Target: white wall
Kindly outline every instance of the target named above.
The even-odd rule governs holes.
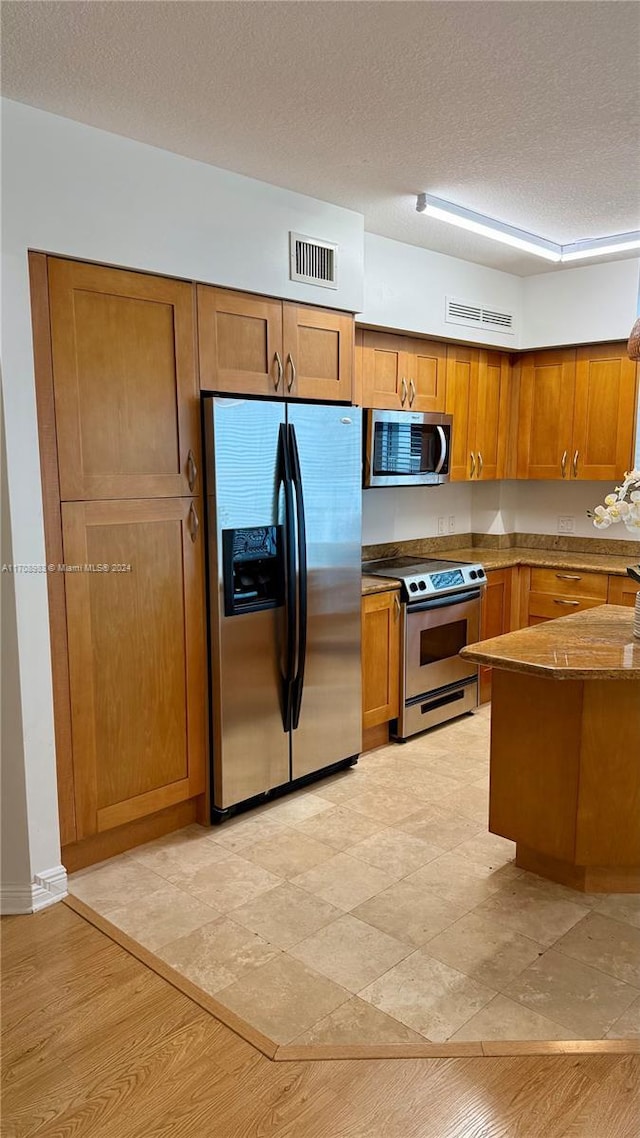
[[[445,338],[488,344],[509,350],[518,348],[522,315],[521,278],[510,274],[368,233],[365,237],[365,296],[363,313],[358,319],[363,323]],[[444,323],[445,299],[448,295],[459,300],[481,302],[515,313],[515,335]]]
[[[471,532],[472,486],[466,483],[451,483],[446,485],[427,487],[376,487],[363,491],[363,545],[438,536],[438,517],[444,517],[448,528],[449,517],[455,517],[454,532],[459,534]]]
[[[3,194],[2,289],[3,386],[6,421],[8,485],[13,560],[41,565],[45,561],[34,386],[27,264],[28,248],[132,267],[351,310],[362,307],[363,275],[363,219],[359,214],[202,164],[22,105],[2,100]],[[41,574],[21,574],[14,578],[17,644],[7,646],[15,673],[22,723],[23,775],[28,817],[29,869],[32,880],[60,864],[46,582]],[[289,282],[288,230],[339,242],[339,289],[335,291]],[[17,774],[4,803],[9,814],[21,815]],[[18,749],[12,750],[11,760],[19,764]]]
[[[538,275],[522,278],[523,323],[520,347],[529,348],[627,339],[635,319],[639,284],[640,258],[631,258],[626,260],[543,273]]]
[[[633,536],[620,524],[596,531],[586,512],[602,502],[614,486],[601,482],[514,481],[454,483],[438,487],[372,488],[363,493],[363,545],[438,536],[438,517],[455,517],[455,533],[477,533],[495,535],[515,532],[558,535],[558,516],[574,518],[573,536],[609,540],[633,540]]]

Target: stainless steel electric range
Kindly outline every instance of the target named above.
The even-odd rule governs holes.
[[[391,737],[400,743],[428,728],[470,711],[478,706],[478,667],[459,658],[461,648],[479,640],[481,595],[487,579],[480,563],[462,563],[433,559],[419,561],[411,557],[399,557],[365,563],[362,568],[366,573],[399,580],[401,587],[401,670],[400,715],[391,725]]]

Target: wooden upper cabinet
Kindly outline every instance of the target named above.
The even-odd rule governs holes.
[[[636,365],[628,359],[624,342],[526,354],[523,358],[521,375],[517,472],[519,478],[550,479],[618,480],[632,467],[636,400]]]
[[[475,475],[475,454],[470,442],[474,442],[479,363],[479,353],[478,349],[449,344],[447,351],[446,396],[446,411],[453,416],[452,439],[452,450],[450,466],[450,477],[451,481],[468,480]]]
[[[445,411],[446,345],[433,341],[364,329],[362,336],[362,348],[358,347],[362,377],[362,405],[385,410]]]
[[[226,392],[278,396],[285,397],[285,387],[281,301],[207,286],[199,285],[197,289],[198,315],[198,334],[201,389]]]
[[[362,406],[387,410],[401,409],[408,396],[407,374],[409,369],[409,362],[405,339],[399,336],[365,329],[362,334],[361,365]]]
[[[351,402],[354,378],[354,321],[351,315],[208,286],[198,286],[198,327],[201,389],[225,392]]]
[[[576,349],[531,352],[523,357],[521,368],[518,440],[517,474],[518,478],[539,479],[569,478],[571,474],[574,399],[576,380]]]
[[[477,397],[475,401],[475,417],[474,444],[470,449],[475,455],[475,474],[478,479],[491,480],[502,479],[505,475],[510,407],[510,361],[505,353],[487,351],[483,349],[479,353],[479,362],[477,378]]]
[[[201,518],[198,501],[185,498],[71,503],[62,504],[63,547],[66,565],[109,566],[109,571],[67,571],[65,576],[77,839],[107,830],[201,794],[205,786],[205,628]]]
[[[446,345],[441,342],[411,338],[405,341],[408,394],[405,407],[414,411],[427,412],[432,411],[441,412],[445,410],[446,364]]]
[[[510,407],[510,358],[504,353],[449,344],[447,351],[446,409],[453,417],[452,463],[450,476],[452,480],[502,479],[505,473]]]
[[[198,392],[195,362],[195,324],[192,286],[185,282],[78,262],[54,259],[48,261],[52,359],[61,500],[80,500],[141,497],[183,496],[198,490],[200,459]]]
[[[633,465],[633,450],[636,398],[636,365],[628,357],[625,343],[582,347],[577,349],[574,416],[571,463],[571,476],[586,480],[619,480]]]
[[[354,320],[350,314],[284,302],[283,309],[284,373],[286,394],[306,399],[350,402],[352,398],[354,369]]]

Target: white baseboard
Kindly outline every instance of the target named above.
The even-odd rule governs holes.
[[[0,914],[5,915],[18,915],[36,912],[60,900],[67,895],[67,872],[61,864],[36,875],[30,884],[8,884],[3,883],[0,887]]]

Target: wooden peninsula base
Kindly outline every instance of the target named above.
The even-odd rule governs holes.
[[[640,892],[640,681],[574,680],[562,681],[502,670],[493,671],[489,830],[515,841],[517,866],[587,892]]]
[[[462,652],[468,658],[493,665],[492,695],[489,830],[516,842],[516,865],[579,890],[591,892],[640,892],[640,642],[632,637],[632,613],[617,606],[604,606],[473,645]]]

